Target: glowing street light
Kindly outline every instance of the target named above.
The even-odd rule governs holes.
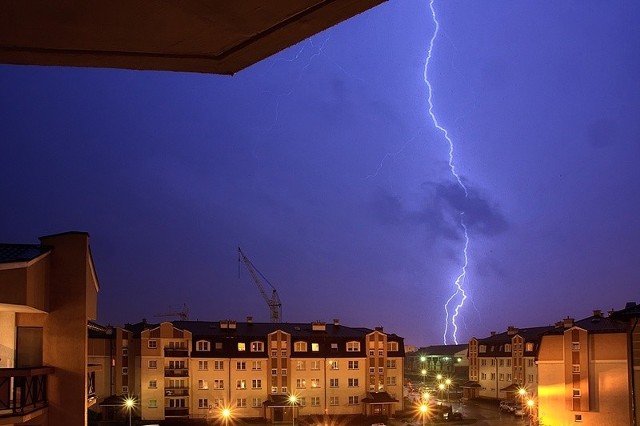
[[[422,417],[422,426],[426,425],[425,424],[425,419],[428,412],[428,406],[426,403],[422,403],[419,407],[420,412]]]
[[[533,416],[533,410],[535,405],[535,401],[531,398],[527,400],[527,405],[529,412],[529,422],[530,426],[532,424]]]
[[[130,397],[126,397],[124,400],[124,406],[128,411],[129,422],[129,426],[133,425],[132,424],[132,412],[133,408],[135,405],[135,401],[134,399]]]
[[[225,426],[228,424],[228,420],[231,416],[231,412],[230,408],[226,407],[221,410],[220,414],[224,422]]]
[[[452,380],[449,378],[448,377],[445,381],[445,383],[447,390],[447,402],[450,402],[450,387],[452,383]]]
[[[292,426],[295,426],[295,408],[297,404],[298,400],[297,396],[295,394],[291,394],[288,398],[289,403],[292,407]]]

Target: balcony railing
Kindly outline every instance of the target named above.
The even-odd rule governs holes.
[[[53,373],[53,367],[38,367],[34,368],[0,368],[0,417],[23,416],[48,406],[47,393],[47,379],[48,375]]]
[[[189,389],[187,388],[176,388],[166,389],[165,387],[165,396],[170,397],[175,397],[188,396],[189,394]]]
[[[166,368],[165,371],[165,377],[187,377],[189,376],[189,372],[187,368]]]
[[[189,352],[187,348],[175,348],[165,347],[164,350],[164,356],[167,357],[173,357],[184,358],[189,357]]]
[[[185,407],[186,408],[165,408],[165,417],[188,417],[189,415],[189,408]]]

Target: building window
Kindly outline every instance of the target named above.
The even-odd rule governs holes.
[[[214,389],[224,389],[224,380],[220,379],[215,379],[214,382]]]
[[[348,369],[351,370],[358,370],[359,368],[359,361],[357,360],[351,360],[353,361],[348,361]]]
[[[306,369],[306,365],[305,361],[296,361],[296,370],[299,371],[303,371]]]
[[[504,373],[500,373],[499,376],[499,381],[504,381]]]
[[[357,378],[349,378],[348,381],[348,387],[358,387],[359,385],[359,379]]]
[[[578,364],[573,364],[572,367],[572,372],[575,373],[580,373],[581,369],[580,371],[580,365]]]
[[[219,371],[220,371],[224,370],[224,361],[219,360],[215,360],[214,363],[214,370]]]
[[[534,365],[534,360],[532,359],[528,359],[527,362],[527,367],[533,367]]]
[[[128,386],[122,386],[122,394],[126,394],[130,393],[128,391]]]
[[[215,342],[214,347],[215,345],[215,350],[217,351],[221,351],[223,348],[223,343],[221,342]]]
[[[507,359],[506,362],[506,367],[511,367],[511,359]]]
[[[503,367],[504,365],[504,361],[505,361],[504,359],[500,359],[499,362],[499,367]]]
[[[260,341],[255,341],[251,342],[251,352],[264,352],[264,343]]]
[[[204,409],[208,408],[209,404],[208,403],[208,399],[206,398],[199,398],[198,401],[198,408],[203,409]]]
[[[532,352],[534,349],[534,344],[531,342],[527,342],[525,346],[525,351],[530,352]]]
[[[375,374],[375,367],[369,367],[369,373],[371,374]]]
[[[375,351],[373,350],[369,350],[369,355],[370,357],[374,357],[375,355]]]
[[[320,343],[313,343],[312,342],[311,347],[312,352],[319,352],[320,349],[319,344]]]
[[[273,376],[277,376],[277,369],[273,368],[275,369],[271,369],[271,375]]]
[[[312,407],[316,407],[320,406],[320,397],[311,397],[311,405]]]
[[[511,351],[511,344],[505,344],[505,352],[510,353]]]
[[[278,390],[277,386],[272,386],[271,389],[271,393],[277,393],[278,391]]]
[[[378,372],[381,374],[385,373],[384,372],[384,367],[378,367]]]
[[[236,381],[236,389],[246,389],[246,380],[242,379]]]
[[[507,379],[506,380],[510,382],[511,380],[512,382],[512,376],[509,372],[507,375]]]
[[[298,400],[298,405],[300,406],[304,406],[302,407],[306,406],[306,397],[299,397]]]
[[[533,374],[529,374],[528,377],[528,383],[533,383],[534,381],[534,376]]]
[[[572,342],[572,350],[575,351],[579,351],[580,349],[580,342]]]
[[[311,381],[311,388],[319,388],[319,386],[320,380],[316,378],[312,378]]]
[[[281,369],[281,375],[283,376],[287,376],[287,369]]]
[[[378,356],[381,357],[385,356],[384,355],[384,351],[383,350],[379,350],[378,352]]]
[[[495,373],[491,373],[491,379],[493,382],[496,378],[496,374]]]
[[[350,341],[346,343],[346,351],[349,352],[359,352],[360,350],[360,342],[356,341]]]
[[[294,343],[294,351],[297,352],[306,352],[307,350],[307,342],[303,341],[298,341]]]
[[[203,340],[196,342],[196,351],[210,351],[210,342]]]
[[[261,361],[252,361],[252,370],[255,371],[260,371],[261,369]]]
[[[486,377],[486,373],[481,373],[481,380],[486,380],[487,376]]]
[[[246,370],[246,362],[244,361],[237,361],[236,364],[236,370],[242,371]]]
[[[578,398],[581,397],[581,390],[579,389],[575,389],[574,387],[572,394],[572,395],[574,398]]]
[[[262,407],[262,399],[260,398],[252,398],[252,407],[254,408],[258,408]]]
[[[390,351],[394,351],[392,352],[398,351],[399,346],[398,343],[399,342],[388,342],[387,345],[387,350]]]
[[[262,387],[262,383],[261,379],[252,379],[252,389],[261,389]]]
[[[122,350],[122,355],[124,356],[128,356],[128,349],[127,347],[123,347]]]
[[[237,345],[237,349],[239,352],[243,352],[246,351],[246,343],[242,342],[238,342]]]
[[[330,384],[329,384],[331,388],[337,388],[338,386],[339,381],[338,378],[330,378]]]
[[[156,389],[157,387],[157,381],[155,380],[150,380],[148,385],[149,389]]]
[[[281,357],[285,358],[286,356],[287,358],[287,352],[286,350],[282,350],[281,353]]]
[[[204,380],[200,379],[199,381],[198,379],[198,389],[208,389],[208,384],[206,380]]]
[[[334,360],[330,361],[330,369],[333,370],[338,370],[339,368],[339,364],[337,360]]]
[[[329,405],[334,406],[338,406],[339,404],[339,397],[337,396],[331,396]]]
[[[395,386],[396,384],[396,377],[394,376],[388,376],[387,379],[387,386]]]
[[[245,408],[247,406],[246,399],[247,398],[238,398],[237,401],[237,408]]]
[[[213,400],[213,404],[212,404],[214,408],[219,408],[223,406],[224,406],[224,399],[220,398],[214,398]]]
[[[350,396],[349,395],[348,400],[349,405],[355,405],[359,404],[359,397],[357,396]]]
[[[337,352],[338,350],[338,344],[336,343],[331,343],[331,351],[333,352]]]
[[[392,359],[388,360],[386,361],[387,368],[395,369],[396,367],[396,361],[398,360]]]
[[[273,358],[277,357],[277,350],[272,350],[271,353],[271,357]]]
[[[486,366],[486,359],[481,359],[481,366]]]
[[[199,360],[198,363],[198,369],[202,371],[204,370],[208,370],[208,361],[204,360]]]
[[[320,370],[320,361],[316,360],[312,360],[311,363],[311,370]]]
[[[155,399],[150,399],[148,402],[148,408],[157,408],[157,400]]]
[[[304,379],[296,379],[296,388],[298,389],[302,389],[306,388],[306,380]]]
[[[482,353],[486,353],[486,345],[480,345],[479,348],[479,352]]]
[[[281,389],[281,392],[284,394],[286,394],[288,391],[287,387],[285,386],[284,385]]]
[[[148,363],[148,368],[151,369],[157,369],[157,360],[149,360]]]
[[[157,341],[155,340],[149,340],[148,343],[148,348],[151,349],[156,349],[157,347]]]
[[[575,414],[574,418],[575,422],[582,422],[582,415],[580,414]]]
[[[128,375],[128,367],[122,367],[122,375]]]

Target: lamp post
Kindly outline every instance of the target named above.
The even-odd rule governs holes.
[[[529,412],[529,424],[530,426],[532,425],[533,411],[535,405],[535,401],[531,398],[527,400],[527,405]]]
[[[229,417],[231,416],[231,410],[228,408],[223,408],[221,412],[221,415],[223,419],[224,423],[225,426],[227,426]]]
[[[288,399],[289,403],[292,407],[292,426],[295,426],[295,408],[297,404],[298,399],[296,395],[292,394],[291,394]]]
[[[450,387],[452,383],[451,379],[449,378],[448,377],[445,381],[445,383],[447,390],[447,402],[450,402]]]
[[[445,384],[441,382],[440,384],[439,382],[438,388],[440,392],[440,399],[442,399],[442,393],[443,393],[445,388]]]
[[[132,425],[132,410],[135,404],[135,400],[131,397],[127,397],[124,402],[124,404],[128,411],[129,425],[130,426]]]
[[[422,420],[422,426],[425,426],[425,418],[428,412],[428,405],[424,402],[420,405],[419,409],[421,414]]]

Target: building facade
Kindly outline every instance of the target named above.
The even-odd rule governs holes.
[[[50,426],[83,425],[87,423],[87,408],[95,403],[95,368],[88,363],[88,321],[96,318],[97,296],[99,286],[90,250],[88,234],[81,232],[69,232],[40,238],[40,244],[0,244],[0,353],[0,424],[41,425]]]
[[[193,418],[208,419],[219,418],[226,407],[235,418],[263,418],[275,422],[306,416],[345,415],[390,415],[403,408],[402,388],[404,380],[404,347],[402,338],[394,334],[385,333],[382,328],[370,329],[345,327],[336,320],[332,323],[255,323],[249,319],[245,322],[226,320],[214,322],[196,321],[176,321],[157,324],[138,323],[113,332],[122,336],[119,349],[115,348],[113,389],[120,394],[136,395],[140,417],[144,420],[161,420],[169,418]]]
[[[469,368],[469,381],[463,385],[463,398],[516,399],[520,389],[525,389],[528,396],[535,396],[538,384],[538,374],[536,361],[541,335],[552,328],[553,326],[525,328],[521,329],[511,326],[505,332],[501,333],[492,332],[490,336],[482,339],[472,338],[469,342],[468,348]]]
[[[640,337],[636,325],[640,312],[633,303],[624,310],[603,315],[599,310],[594,311],[592,316],[576,321],[569,317],[557,323],[555,328],[542,336],[539,359],[538,417],[543,424],[566,425],[582,422],[586,424],[609,425],[637,424],[636,412],[638,393],[638,368]]]

